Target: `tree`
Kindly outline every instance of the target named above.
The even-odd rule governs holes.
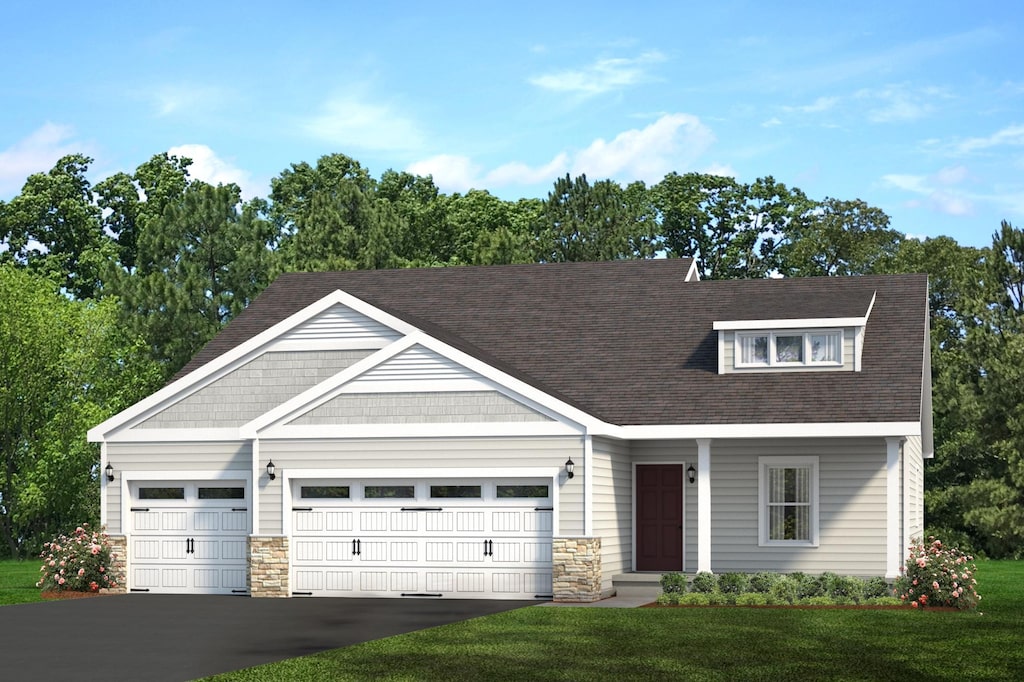
[[[41,542],[70,526],[98,520],[98,447],[85,442],[84,431],[153,390],[158,375],[145,356],[143,344],[120,324],[115,301],[75,301],[62,294],[55,282],[10,265],[0,265],[0,418],[0,554],[19,558],[37,551]]]
[[[0,258],[25,265],[35,272],[54,274],[68,293],[80,299],[93,297],[99,284],[103,262],[110,257],[110,239],[103,232],[100,220],[100,210],[94,203],[91,185],[85,176],[92,159],[78,154],[65,156],[47,173],[36,173],[28,178],[20,194],[6,204],[0,203],[0,238],[9,248]]]

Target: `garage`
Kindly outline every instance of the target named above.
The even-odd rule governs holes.
[[[130,515],[132,532],[129,541],[129,588],[131,592],[226,594],[247,594],[247,536],[250,525],[250,513],[245,482],[217,481],[195,482],[171,481],[150,481],[134,483],[129,486],[131,497]]]
[[[472,480],[468,479],[401,480],[292,479],[291,589],[294,596],[479,598],[498,599],[531,599],[552,596],[552,531],[553,504],[551,479]]]

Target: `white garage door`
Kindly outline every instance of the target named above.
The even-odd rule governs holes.
[[[551,568],[552,503],[550,482],[516,479],[505,481],[447,480],[411,481],[293,481],[292,557],[292,594],[313,596],[490,598],[527,599],[550,597],[552,590]]]
[[[209,481],[205,482],[148,482],[130,484],[131,495],[130,580],[129,589],[136,592],[229,594],[247,594],[247,537],[249,526],[249,506],[244,482]]]

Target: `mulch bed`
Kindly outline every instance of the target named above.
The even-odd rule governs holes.
[[[928,607],[916,609],[909,605],[871,605],[867,604],[859,605],[811,605],[807,604],[801,605],[788,605],[784,604],[762,605],[716,604],[714,605],[664,604],[654,602],[644,605],[639,608],[739,608],[817,610],[907,610],[940,611],[954,612],[960,610],[954,607]]]
[[[88,598],[101,596],[105,596],[110,593],[105,591],[95,592],[61,591],[44,590],[40,594],[43,600],[58,600]]]

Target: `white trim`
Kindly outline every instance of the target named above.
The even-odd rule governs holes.
[[[163,428],[122,430],[114,433],[100,442],[116,443],[121,442],[141,443],[154,442],[235,442],[248,439],[240,438],[237,426],[227,428]]]
[[[772,370],[782,368],[827,367],[842,368],[844,364],[843,350],[845,337],[845,328],[817,329],[789,329],[784,332],[773,330],[760,330],[737,332],[733,335],[734,350],[733,359],[733,367],[737,370],[755,369],[760,370]],[[834,361],[815,361],[811,359],[811,336],[838,336],[838,359]],[[798,362],[782,362],[777,359],[777,340],[778,336],[802,336],[802,360]],[[767,363],[742,362],[742,339],[767,337]]]
[[[285,439],[388,438],[489,437],[556,436],[579,436],[582,430],[557,422],[481,422],[473,423],[382,424],[348,425],[287,425],[277,426],[261,431],[258,437],[264,440]]]
[[[700,275],[699,270],[697,266],[697,258],[691,258],[691,263],[686,274],[684,278],[684,282],[700,281]]]
[[[100,528],[105,529],[108,522],[108,492],[109,482],[106,475],[105,470],[108,460],[107,442],[100,443],[100,461],[99,466],[100,490]],[[119,472],[114,471],[115,478]]]
[[[593,537],[593,468],[594,464],[593,447],[593,437],[589,434],[584,436],[583,509],[583,535],[587,537]]]
[[[241,344],[235,347],[146,398],[89,430],[87,436],[89,442],[98,442],[108,438],[111,432],[174,403],[202,387],[204,381],[237,362],[262,351],[278,337],[336,305],[341,304],[401,334],[407,335],[417,331],[415,327],[341,290],[336,290]]]
[[[713,330],[741,330],[784,329],[819,328],[857,327],[866,325],[867,317],[810,318],[796,319],[774,319],[727,321],[714,321]]]
[[[251,475],[254,482],[253,488],[251,532],[253,536],[259,536],[259,501],[262,495],[260,490],[258,490],[258,483],[260,480],[260,472],[261,462],[259,453],[260,451],[260,444],[259,439],[253,439],[251,447],[252,457],[252,471]]]
[[[696,439],[698,453],[697,479],[698,493],[698,529],[697,572],[712,572],[711,558],[712,546],[711,485],[710,452],[711,439],[705,438]]]
[[[129,471],[124,473],[121,482],[123,487],[127,485],[129,481],[152,481],[156,480],[177,481],[220,480],[242,480],[251,486],[252,479],[250,470],[234,469],[219,469],[217,470],[155,470]]]
[[[718,330],[718,374],[720,375],[725,374],[726,369],[725,362],[725,330]],[[734,356],[734,366],[735,364],[735,354]]]
[[[718,438],[740,439],[759,438],[862,437],[883,437],[897,435],[919,435],[921,430],[920,422],[825,422],[821,423],[730,424],[625,426],[613,427],[608,433],[597,431],[593,435],[607,435],[622,439],[639,440]]]
[[[758,456],[758,547],[819,547],[820,500],[819,495],[819,456]],[[809,540],[770,540],[768,529],[769,517],[766,512],[769,498],[767,487],[768,483],[767,472],[769,468],[810,467],[809,514]]]
[[[905,440],[901,437],[886,437],[886,579],[896,579],[899,575],[899,569],[902,559],[902,552],[900,528],[900,444]]]
[[[337,389],[333,397],[340,395],[369,395],[381,393],[397,393],[401,392],[426,393],[481,391],[493,391],[498,390],[492,383],[486,380],[469,378],[459,379],[436,379],[382,380],[362,381],[358,377]]]

